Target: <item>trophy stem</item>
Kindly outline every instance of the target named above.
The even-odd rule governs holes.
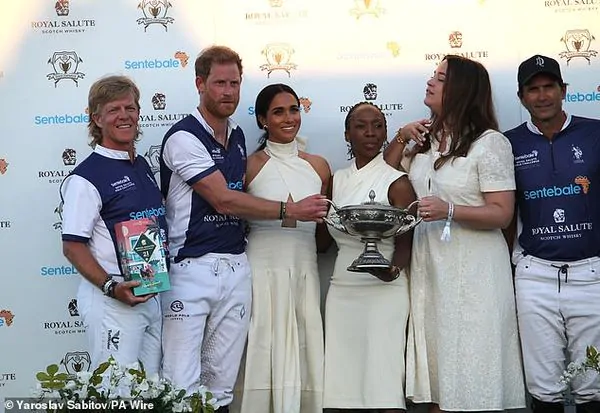
[[[372,238],[363,238],[362,241],[366,243],[363,252],[347,269],[348,271],[355,272],[368,272],[368,269],[387,269],[391,267],[391,263],[378,251],[377,244],[378,239]]]

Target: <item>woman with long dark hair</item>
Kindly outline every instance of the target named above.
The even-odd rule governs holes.
[[[492,93],[488,72],[480,63],[462,57],[449,55],[441,62],[428,82],[424,102],[431,110],[431,119],[410,123],[398,131],[386,154],[386,160],[397,166],[401,159],[420,201],[419,212],[424,221],[415,229],[411,261],[411,316],[407,349],[407,396],[417,403],[431,403],[431,411],[489,411],[522,408],[525,403],[512,276],[508,249],[501,230],[509,225],[513,215],[515,186],[512,151],[509,141],[499,132],[493,106]],[[410,140],[416,143],[410,150],[404,148]]]
[[[315,234],[317,225],[313,222],[297,222],[285,218],[285,202],[302,199],[313,194],[326,194],[331,174],[327,162],[321,157],[307,153],[299,148],[297,137],[301,124],[301,107],[296,91],[284,84],[270,84],[260,91],[256,98],[255,109],[257,126],[264,131],[259,149],[247,159],[246,191],[254,196],[282,202],[281,220],[267,221],[250,221],[247,252],[252,272],[253,302],[246,356],[242,369],[241,384],[243,388],[240,401],[242,413],[313,413],[322,411],[323,361],[323,330],[320,309],[320,291]]]

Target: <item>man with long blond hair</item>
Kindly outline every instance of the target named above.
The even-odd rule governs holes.
[[[99,79],[91,86],[88,100],[90,145],[94,150],[64,181],[60,190],[64,205],[62,231],[63,253],[83,277],[78,292],[78,308],[86,326],[92,362],[95,367],[112,355],[120,364],[129,364],[141,360],[148,374],[157,373],[161,362],[161,311],[156,295],[134,296],[132,288],[139,285],[139,281],[124,281],[119,265],[114,224],[130,220],[132,216],[156,217],[160,226],[166,230],[165,212],[160,191],[146,160],[135,153],[135,142],[139,136],[139,89],[128,77],[110,76]]]

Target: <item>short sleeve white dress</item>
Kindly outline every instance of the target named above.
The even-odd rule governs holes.
[[[429,402],[438,403],[442,411],[487,411],[520,408],[525,406],[524,384],[518,334],[512,275],[508,249],[500,229],[488,230],[475,230],[454,221],[451,225],[451,241],[445,242],[440,240],[445,221],[422,222],[414,232],[410,274],[411,313],[407,349],[407,370],[406,389],[407,397],[418,403]],[[418,198],[433,195],[457,205],[484,206],[483,192],[515,190],[512,150],[509,141],[499,132],[489,130],[485,132],[472,146],[466,157],[457,158],[435,171],[432,164],[439,155],[435,141],[427,153],[417,154],[410,165],[409,176]]]

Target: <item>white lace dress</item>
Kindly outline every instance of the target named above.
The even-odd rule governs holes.
[[[414,232],[410,277],[411,311],[407,348],[407,370],[406,389],[407,397],[417,403],[428,402],[437,403],[443,411],[488,411],[525,407],[524,384],[518,334],[512,275],[508,250],[501,230],[475,230],[452,222],[450,243],[440,241],[445,221],[418,224]],[[416,155],[409,168],[409,176],[418,198],[434,195],[458,205],[479,206],[484,205],[483,192],[515,190],[512,150],[508,141],[500,132],[488,131],[473,144],[468,155],[447,163],[435,172],[432,164],[439,154],[435,142],[430,152]]]

